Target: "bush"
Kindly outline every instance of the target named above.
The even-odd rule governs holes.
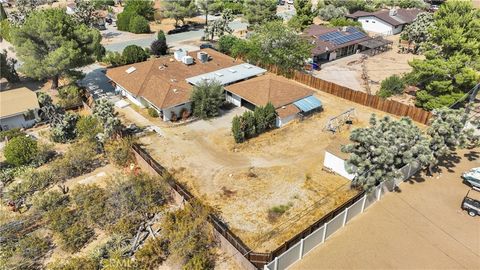
[[[28,164],[33,161],[34,157],[38,154],[38,147],[36,141],[28,137],[23,136],[19,136],[10,140],[7,144],[4,149],[4,155],[6,159],[7,163],[11,164],[15,166],[19,166]]]
[[[361,29],[362,28],[362,24],[360,22],[345,18],[334,18],[329,21],[329,25],[337,27],[350,26],[352,26],[357,27]]]
[[[117,29],[121,31],[129,31],[130,29],[130,21],[132,17],[136,16],[136,13],[124,11],[117,15],[117,20],[116,25],[117,23]]]
[[[36,235],[28,235],[22,239],[18,242],[16,250],[18,250],[21,256],[28,259],[33,260],[37,260],[42,257],[45,256],[48,251],[51,247],[51,242],[44,237],[40,237]]]
[[[208,251],[201,251],[197,253],[196,253],[190,258],[188,260],[182,269],[185,270],[191,270],[189,269],[197,270],[201,270],[214,269],[214,259],[212,253]]]
[[[63,244],[63,248],[68,251],[74,253],[78,251],[86,245],[92,238],[95,234],[94,230],[89,227],[81,222],[76,222],[60,234]]]
[[[58,88],[58,95],[60,99],[59,103],[60,103],[61,106],[66,107],[74,105],[76,105],[82,102],[82,90],[78,87],[75,85],[69,85]]]
[[[51,168],[52,171],[58,179],[63,180],[75,177],[81,175],[90,171],[94,169],[93,166],[95,161],[96,153],[96,145],[91,142],[86,141],[76,143],[71,146],[62,158],[57,159],[52,163]]]
[[[42,195],[38,196],[34,199],[34,204],[35,208],[41,211],[48,212],[48,211],[52,211],[60,207],[65,207],[69,201],[69,197],[66,195],[60,192],[56,191],[52,191],[44,193]]]
[[[244,141],[245,139],[245,134],[242,128],[242,118],[238,116],[234,116],[234,117],[232,121],[232,132],[234,139],[236,143],[240,143]]]
[[[130,164],[135,162],[135,157],[132,150],[132,140],[129,138],[121,138],[123,139],[111,140],[105,144],[105,151],[108,157],[110,162],[115,165],[121,167],[129,166]]]
[[[54,174],[49,170],[38,171],[31,168],[24,171],[23,174],[18,177],[22,179],[22,181],[15,182],[15,184],[9,186],[6,194],[9,199],[15,201],[23,199],[37,191],[42,190],[46,188],[55,182]]]
[[[82,219],[93,225],[95,224],[102,228],[106,223],[104,210],[107,197],[105,190],[95,185],[82,185],[82,186],[75,188],[72,193],[72,197],[78,211],[82,217]]]
[[[102,60],[104,63],[109,64],[113,67],[124,65],[126,64],[124,59],[121,53],[117,52],[107,52],[107,53],[103,59]]]
[[[151,107],[149,107],[147,111],[149,116],[156,118],[160,117],[159,116],[159,115],[156,109],[155,109]]]
[[[236,143],[242,142],[257,135],[262,133],[275,127],[276,121],[276,112],[274,107],[271,103],[267,103],[267,105],[263,107],[256,107],[254,113],[250,111],[245,111],[242,116],[235,116],[232,121],[232,134]]]
[[[405,84],[402,78],[397,75],[393,75],[381,81],[381,86],[379,92],[378,91],[378,96],[385,98],[389,97],[393,95],[398,95],[403,93],[405,86]]]
[[[76,125],[77,132],[79,137],[88,141],[96,141],[96,136],[100,133],[102,133],[102,127],[99,121],[96,117],[89,115],[85,116],[81,116]]]
[[[124,11],[133,13],[141,16],[148,20],[153,20],[153,16],[155,10],[153,6],[153,1],[147,0],[148,1],[142,0],[128,0],[127,2],[126,0]]]
[[[217,49],[222,53],[231,55],[232,53],[232,49],[236,43],[238,43],[240,39],[232,35],[224,35],[218,40]]]
[[[131,17],[129,24],[129,31],[133,33],[139,34],[140,33],[149,33],[150,31],[149,22],[143,17],[139,15],[134,15],[136,16]]]
[[[99,262],[97,259],[90,257],[86,256],[80,257],[77,256],[73,257],[73,256],[68,258],[68,260],[62,259],[57,260],[47,265],[47,269],[52,270],[98,270],[99,268]]]
[[[38,149],[37,153],[33,159],[32,163],[36,166],[40,166],[47,163],[48,162],[55,156],[56,152],[54,149],[54,145],[53,144],[45,143],[39,143],[38,145]]]
[[[9,130],[3,131],[0,132],[0,141],[9,140],[13,138],[21,136],[25,136],[26,134],[26,133],[22,131],[18,128],[14,128]]]
[[[125,64],[130,64],[140,62],[147,60],[148,56],[144,49],[136,45],[129,45],[123,50],[122,57],[124,60]]]
[[[156,40],[154,41],[153,41],[150,47],[151,53],[156,56],[165,55],[167,54],[168,48],[166,41]]]
[[[218,116],[220,112],[220,108],[224,103],[225,98],[223,94],[224,90],[222,86],[219,82],[215,81],[202,81],[201,83],[194,87],[191,96],[193,111],[193,115],[203,119],[207,119],[213,117]]]
[[[135,254],[135,263],[139,268],[144,269],[155,269],[159,267],[166,259],[168,255],[168,251],[167,242],[156,239],[149,239]]]
[[[67,230],[76,220],[76,218],[73,212],[66,206],[62,206],[53,209],[45,213],[44,216],[46,218],[48,226],[51,230],[57,233],[61,233]]]
[[[2,38],[9,42],[12,42],[12,32],[13,28],[11,24],[8,19],[5,19],[0,21],[0,38]]]
[[[0,170],[0,182],[5,186],[15,179],[15,177],[21,175],[27,170],[32,169],[28,166],[19,166],[17,167],[5,167]]]

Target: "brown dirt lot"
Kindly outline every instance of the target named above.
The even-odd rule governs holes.
[[[324,111],[304,120],[292,123],[283,128],[269,132],[240,145],[235,144],[230,133],[230,125],[232,117],[243,112],[245,108],[237,108],[220,117],[210,121],[199,121],[182,126],[162,128],[166,136],[150,135],[140,139],[152,156],[162,164],[171,170],[179,181],[185,182],[194,194],[218,210],[231,229],[255,251],[266,251],[271,250],[301,231],[330,211],[356,194],[349,187],[349,181],[339,176],[322,171],[325,147],[341,138],[348,138],[349,130],[334,134],[322,130],[329,118],[353,107],[357,109],[357,118],[354,122],[354,127],[365,126],[373,110],[324,93],[316,93],[324,105]],[[289,209],[275,220],[269,219],[269,208],[282,205]]]
[[[461,173],[471,168],[480,166],[480,148],[473,151],[465,150],[459,151],[460,161],[454,162],[454,166],[449,169],[442,168],[443,172],[432,177],[419,177],[412,181],[403,183],[400,187],[401,191],[387,194],[382,200],[368,209],[365,214],[359,216],[351,223],[337,233],[323,245],[313,250],[299,262],[293,265],[291,269],[447,269],[480,269],[480,236],[479,217],[472,218],[464,211],[460,210],[460,205],[469,188],[463,184],[460,177]]]

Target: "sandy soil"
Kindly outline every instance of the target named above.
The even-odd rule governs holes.
[[[140,139],[152,156],[174,173],[177,179],[186,183],[196,196],[202,197],[204,201],[216,208],[227,223],[249,246],[257,251],[267,251],[273,249],[355,194],[357,192],[349,190],[349,181],[341,177],[322,171],[324,148],[339,139],[348,137],[348,129],[335,135],[322,130],[329,118],[353,107],[357,108],[357,118],[353,126],[365,126],[373,110],[323,93],[316,94],[325,105],[325,110],[303,121],[298,121],[276,130],[269,132],[240,145],[235,144],[230,134],[230,123],[234,115],[243,113],[244,108],[237,108],[220,117],[210,121],[199,121],[182,126],[162,128],[166,136],[150,135]],[[268,218],[268,210],[279,205],[289,205],[289,209],[275,221]]]
[[[471,152],[466,150],[458,152],[461,159],[453,162],[453,166],[449,169],[443,168],[443,172],[432,177],[419,177],[400,186],[401,192],[390,193],[366,211],[366,213],[355,218],[353,222],[338,232],[323,245],[315,249],[299,262],[293,265],[290,269],[435,269],[480,269],[480,242],[479,217],[472,218],[460,209],[461,202],[469,188],[463,184],[460,178],[461,173],[471,168],[480,166],[480,149]]]
[[[425,56],[410,54],[402,54],[398,52],[399,35],[386,37],[393,42],[392,49],[377,55],[366,58],[364,66],[369,78],[369,85],[371,94],[376,94],[380,88],[381,81],[390,76],[395,74],[400,75],[410,72],[411,68],[407,63],[414,59],[421,59]],[[366,86],[365,82],[362,78],[363,66],[361,58],[364,54],[356,54],[322,65],[322,70],[313,72],[315,76],[356,90],[366,92]],[[402,96],[394,97],[395,100],[410,104],[412,103],[412,97],[405,94]]]

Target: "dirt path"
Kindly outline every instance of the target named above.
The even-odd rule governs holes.
[[[443,173],[429,178],[420,178],[415,181],[403,183],[400,187],[402,192],[388,194],[380,201],[367,210],[365,214],[359,216],[350,224],[342,229],[323,245],[315,249],[299,262],[293,265],[290,269],[434,269],[480,269],[480,228],[479,217],[472,218],[460,209],[460,204],[468,189],[461,181],[460,176],[462,172],[471,168],[480,166],[479,153],[477,148],[476,152],[460,151],[461,163],[455,163],[456,167],[449,171],[445,169]]]

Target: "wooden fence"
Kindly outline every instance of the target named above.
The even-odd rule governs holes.
[[[372,95],[330,82],[313,76],[303,72],[296,71],[288,77],[300,83],[307,85],[316,89],[365,106],[401,117],[410,117],[412,120],[422,124],[428,124],[431,116],[431,113],[420,108],[408,105],[392,100],[384,99],[376,95]],[[278,69],[274,66],[267,66],[266,69],[270,72],[278,74]]]

